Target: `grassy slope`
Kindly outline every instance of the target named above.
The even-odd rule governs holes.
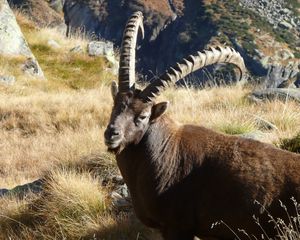
[[[107,122],[112,101],[108,84],[114,77],[105,70],[107,63],[103,58],[92,58],[84,54],[69,54],[69,48],[78,45],[86,46],[86,41],[81,39],[66,39],[55,31],[48,29],[36,29],[21,15],[17,15],[28,41],[48,78],[47,82],[22,75],[18,69],[21,59],[2,59],[5,66],[0,71],[13,72],[17,77],[17,84],[12,87],[0,86],[0,138],[5,140],[0,143],[0,187],[10,187],[28,182],[45,175],[47,180],[46,191],[42,196],[32,196],[22,200],[11,198],[0,199],[0,239],[65,239],[74,239],[81,238],[90,239],[94,236],[98,239],[127,239],[159,239],[155,232],[145,228],[131,216],[115,214],[111,205],[108,189],[100,186],[99,179],[103,174],[102,170],[92,171],[94,165],[110,164],[112,171],[117,171],[112,157],[106,154],[102,136]],[[268,142],[276,142],[283,137],[291,137],[300,130],[300,106],[293,102],[271,102],[258,105],[248,102],[246,96],[250,89],[235,86],[208,89],[200,91],[191,89],[169,90],[160,98],[170,100],[169,115],[180,122],[200,124],[230,134],[237,134],[261,130],[254,120],[258,116],[275,124],[279,130],[267,131],[264,140]],[[49,39],[55,39],[63,48],[55,50],[46,45]]]

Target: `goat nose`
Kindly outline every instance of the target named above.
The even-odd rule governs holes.
[[[119,130],[115,129],[113,129],[111,133],[112,136],[117,136],[121,135],[121,132]]]
[[[105,131],[104,136],[107,140],[112,140],[112,139],[121,135],[121,131],[117,129],[113,126],[109,125]]]

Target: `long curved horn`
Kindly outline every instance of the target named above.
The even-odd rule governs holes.
[[[196,55],[190,55],[174,66],[170,68],[161,76],[148,85],[141,93],[141,97],[144,102],[148,102],[152,101],[155,97],[159,95],[161,91],[165,89],[171,83],[175,84],[179,80],[185,77],[189,74],[203,67],[217,63],[230,63],[236,65],[240,71],[240,81],[244,76],[246,70],[243,59],[238,52],[233,49],[234,48],[217,46],[217,48],[211,47],[207,50],[200,52],[198,51]]]
[[[144,38],[143,18],[143,14],[140,12],[135,12],[129,19],[124,30],[122,42],[120,56],[119,79],[119,88],[120,92],[128,92],[134,84],[135,80],[135,56],[137,37],[139,28],[141,29],[142,35]]]

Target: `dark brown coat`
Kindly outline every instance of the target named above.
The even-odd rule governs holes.
[[[175,123],[167,117],[162,115],[168,107],[168,102],[155,103],[155,99],[163,90],[197,70],[209,65],[219,63],[233,64],[239,69],[241,82],[247,76],[244,62],[239,53],[232,48],[219,46],[210,48],[187,57],[167,70],[142,90],[137,89],[135,85],[135,51],[139,29],[143,36],[143,14],[135,11],[129,19],[124,30],[120,54],[119,87],[116,82],[112,83],[112,94],[114,101],[110,120],[104,134],[106,144],[109,150],[116,154],[117,162],[125,181],[129,188],[137,216],[148,226],[159,229],[162,233],[165,240],[191,240],[195,235],[201,237],[215,237],[221,239],[233,239],[234,235],[229,229],[244,229],[258,238],[262,232],[252,218],[253,214],[261,218],[262,225],[269,237],[274,237],[276,233],[272,224],[268,224],[267,213],[285,219],[286,214],[279,204],[279,200],[283,201],[290,211],[295,210],[290,199],[293,195],[300,202],[300,156],[257,141],[224,135],[199,126],[186,125],[182,126]],[[223,221],[228,227],[223,224],[211,230],[211,225],[218,221]],[[261,205],[253,204],[257,200]]]
[[[300,155],[278,149],[270,145],[256,141],[233,136],[224,135],[199,126],[188,125],[180,126],[164,115],[150,126],[139,144],[135,145],[131,144],[116,155],[118,165],[131,193],[134,208],[137,215],[145,225],[160,229],[166,239],[192,239],[193,234],[202,237],[215,237],[221,239],[233,239],[234,236],[228,228],[223,224],[212,229],[212,224],[221,220],[243,237],[237,230],[238,228],[246,230],[248,234],[252,234],[259,237],[262,233],[252,217],[254,213],[258,217],[270,238],[275,235],[273,224],[266,224],[266,211],[275,216],[285,219],[286,215],[279,203],[280,199],[290,208],[292,195],[300,202]],[[253,203],[257,200],[262,206]]]

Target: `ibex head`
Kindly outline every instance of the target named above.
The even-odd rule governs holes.
[[[119,152],[125,147],[130,144],[138,144],[147,130],[150,124],[156,121],[167,109],[168,102],[163,102],[156,104],[154,101],[156,96],[170,84],[175,83],[189,74],[205,66],[217,63],[231,63],[236,65],[240,71],[240,78],[242,78],[245,71],[245,68],[243,60],[239,53],[229,47],[224,48],[222,47],[211,48],[202,52],[198,52],[194,55],[190,55],[172,68],[168,69],[165,73],[150,84],[143,90],[135,89],[135,52],[138,33],[139,28],[144,35],[143,24],[143,16],[141,12],[136,12],[130,18],[124,30],[120,56],[119,81],[119,87],[116,82],[112,82],[111,90],[114,101],[114,105],[112,111],[110,121],[105,132],[105,142],[109,150]]]

